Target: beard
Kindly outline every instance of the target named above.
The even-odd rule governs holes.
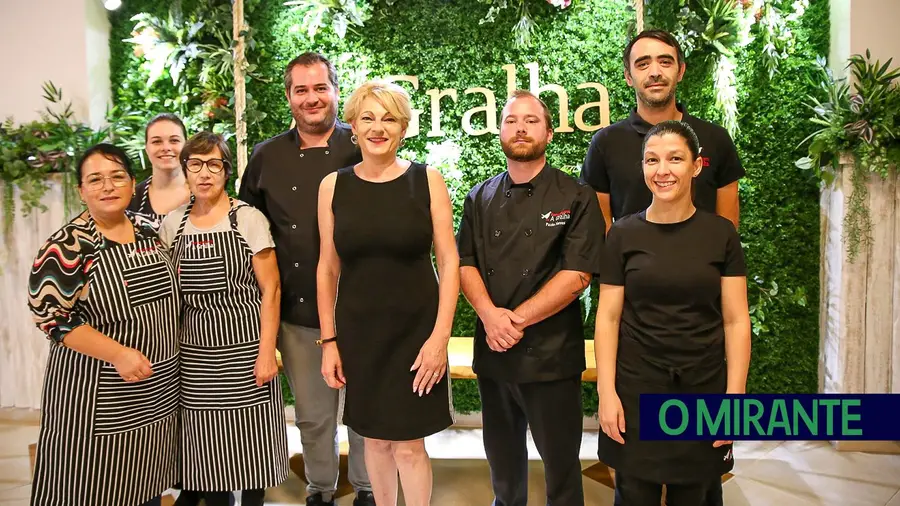
[[[335,125],[337,114],[337,108],[333,102],[326,107],[324,118],[318,121],[310,121],[300,112],[292,109],[292,115],[299,130],[305,133],[316,134],[321,134],[326,132]]]
[[[667,94],[662,97],[656,96],[651,96],[641,89],[638,90],[638,99],[644,104],[653,108],[659,108],[667,105],[674,101],[676,89],[673,85],[669,90]],[[654,81],[649,81],[644,84],[644,88],[645,88],[653,84],[662,83],[669,84],[663,80],[656,80]]]
[[[509,159],[519,162],[530,162],[541,158],[546,153],[547,142],[538,142],[531,138],[522,138],[516,137],[507,142],[501,142],[502,150]],[[525,139],[529,144],[521,145],[515,144],[515,140]]]

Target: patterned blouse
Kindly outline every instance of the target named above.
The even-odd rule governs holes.
[[[52,235],[40,249],[33,263],[29,279],[29,306],[36,324],[53,342],[60,343],[68,332],[88,322],[81,306],[87,299],[86,285],[101,249],[118,244],[98,234],[94,221],[86,210]],[[131,216],[135,229],[135,241],[153,239],[157,235],[152,228],[138,226]]]

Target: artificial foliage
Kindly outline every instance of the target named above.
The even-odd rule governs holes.
[[[459,126],[466,111],[486,103],[482,93],[464,94],[469,87],[483,87],[494,91],[498,113],[506,97],[507,77],[503,65],[516,64],[518,87],[529,87],[529,72],[525,64],[538,63],[540,84],[559,84],[568,91],[570,133],[557,133],[547,150],[551,164],[577,175],[592,134],[574,127],[574,112],[579,105],[599,100],[596,90],[575,88],[579,83],[598,82],[607,88],[611,122],[625,118],[635,104],[634,92],[624,83],[621,53],[635,27],[631,0],[575,0],[563,8],[545,0],[525,0],[530,24],[527,42],[513,29],[521,20],[520,1],[510,2],[510,8],[490,10],[503,2],[483,0],[354,0],[335,2],[246,2],[245,12],[256,46],[250,54],[257,74],[270,80],[249,80],[246,89],[264,114],[248,125],[249,146],[287,129],[292,122],[280,79],[286,62],[306,49],[326,53],[338,65],[342,99],[365,79],[393,75],[418,76],[418,90],[403,82],[412,95],[414,107],[421,110],[419,136],[407,139],[402,154],[439,167],[448,181],[458,219],[461,200],[473,185],[504,170],[504,158],[496,135],[469,136]],[[648,0],[645,25],[679,31],[692,45],[685,79],[679,87],[679,99],[692,114],[719,122],[734,121],[736,145],[748,175],[741,183],[741,232],[749,268],[754,342],[748,389],[752,392],[813,392],[817,390],[819,221],[817,181],[794,166],[800,142],[815,129],[801,119],[805,111],[803,100],[813,85],[805,78],[818,56],[828,54],[829,18],[827,0],[800,1],[807,8],[795,19],[778,21],[791,29],[791,39],[777,47],[775,62],[767,24],[746,22],[758,14],[747,9],[758,6],[791,11],[792,1]],[[129,41],[136,23],[130,17],[142,12],[164,17],[171,3],[158,0],[130,0],[112,18],[111,63],[116,103],[142,107],[148,114],[179,106],[190,114],[203,114],[202,100],[182,95],[167,74],[147,88],[147,69]],[[474,381],[453,380],[453,401],[458,412],[479,411],[480,403]],[[441,99],[441,137],[427,137],[432,122],[429,89],[457,89],[458,99]],[[455,336],[473,336],[475,315],[462,295],[452,331]],[[321,19],[310,4],[349,6],[363,14],[346,14],[337,27],[325,21],[341,12],[323,12]],[[584,338],[593,338],[596,286],[582,299],[585,309]],[[710,12],[721,12],[723,1],[740,10],[737,23],[709,22]],[[753,38],[735,36],[724,52],[713,43],[721,29],[729,33],[738,28]],[[597,413],[596,385],[584,383],[585,415]],[[203,61],[189,62],[183,72],[194,77],[203,71]],[[187,14],[212,1],[183,1],[182,7]],[[556,117],[559,105],[554,92],[542,94]],[[596,108],[583,115],[587,125],[600,123]],[[691,34],[694,17],[685,15],[685,10],[710,29]],[[485,113],[475,114],[474,128],[485,125]],[[733,64],[722,72],[722,54]],[[197,121],[195,127],[210,127],[210,121]]]

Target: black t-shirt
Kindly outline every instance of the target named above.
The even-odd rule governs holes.
[[[643,383],[664,384],[675,378],[685,385],[703,384],[717,374],[724,360],[724,330],[721,296],[721,278],[747,275],[739,236],[732,223],[725,218],[698,209],[693,216],[680,223],[660,224],[646,221],[646,212],[634,214],[615,222],[607,237],[605,258],[598,279],[601,284],[624,286],[625,294],[619,333],[619,352],[617,358],[617,375],[619,380],[632,379]]]
[[[613,220],[647,209],[653,197],[644,181],[642,169],[642,143],[651,126],[634,109],[628,118],[600,130],[593,137],[582,167],[581,179],[591,185],[596,192],[609,194]],[[699,209],[715,213],[717,190],[743,177],[745,173],[738,156],[734,143],[726,130],[718,125],[690,116],[679,103],[676,108],[683,114],[682,120],[694,130],[700,143],[703,168],[695,180],[695,193],[694,204]]]
[[[596,232],[605,226],[596,195],[590,188],[547,164],[529,183],[514,184],[506,172],[476,185],[466,198],[458,238],[461,265],[477,267],[495,306],[513,310],[532,296],[561,269],[593,273],[598,273],[603,252],[603,235]],[[473,369],[478,375],[516,382],[556,380],[579,374],[585,369],[583,330],[579,303],[577,299],[558,313],[525,329],[525,335],[517,345],[503,353],[494,352],[487,346],[484,328],[480,318],[476,324]]]
[[[319,237],[317,215],[318,187],[326,175],[361,161],[360,149],[350,141],[352,133],[349,126],[338,122],[325,147],[301,149],[299,134],[295,128],[256,145],[241,184],[239,198],[263,212],[270,222],[281,279],[281,317],[283,321],[312,328],[319,328],[316,291],[316,272],[319,254]]]

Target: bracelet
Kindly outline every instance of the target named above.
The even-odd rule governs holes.
[[[337,337],[335,337],[337,336],[325,339],[319,339],[315,342],[318,346],[322,346],[324,344],[329,342],[336,341]]]

